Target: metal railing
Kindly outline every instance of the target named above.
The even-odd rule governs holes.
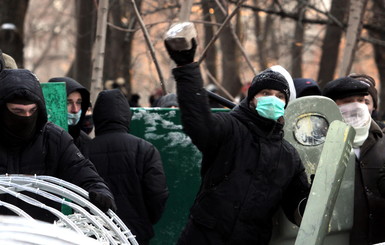
[[[7,194],[15,197],[22,201],[34,206],[48,211],[57,217],[57,221],[54,222],[53,226],[69,229],[86,237],[90,237],[104,244],[127,244],[138,245],[135,237],[118,216],[111,210],[106,213],[103,212],[88,200],[88,192],[81,188],[64,180],[49,176],[6,175],[0,175],[0,195]],[[38,195],[55,202],[66,205],[74,210],[74,214],[66,215],[58,210],[43,203],[27,195],[28,192]],[[31,216],[21,209],[12,204],[0,201],[0,205],[12,211],[17,215],[25,218],[31,220]]]

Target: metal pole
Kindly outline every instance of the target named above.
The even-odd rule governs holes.
[[[216,101],[222,105],[231,109],[235,107],[236,105],[236,104],[229,100],[221,96],[206,89],[206,93],[207,91],[208,97]]]

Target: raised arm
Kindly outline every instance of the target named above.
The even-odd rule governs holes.
[[[208,148],[210,144],[214,144],[224,136],[223,127],[223,122],[221,117],[213,114],[209,105],[208,96],[206,91],[203,86],[203,81],[198,63],[194,62],[194,56],[197,45],[195,39],[191,39],[192,45],[191,49],[187,50],[174,50],[164,42],[171,59],[176,63],[177,67],[173,69],[173,74],[177,84],[177,91],[178,101],[181,113],[182,122],[185,133],[191,138],[193,143],[197,146],[199,150],[203,151]]]

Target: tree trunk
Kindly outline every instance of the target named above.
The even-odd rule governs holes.
[[[125,1],[122,0],[118,1],[113,1],[110,7],[109,22],[111,22],[113,26],[109,26],[107,30],[107,38],[105,54],[105,59],[103,75],[103,81],[111,81],[124,93],[127,98],[130,98],[132,89],[131,88],[131,84],[132,76],[131,72],[132,66],[131,67],[132,59],[132,45],[134,38],[135,32],[123,30],[133,30],[136,28],[137,20],[130,4]],[[138,9],[140,10],[142,4],[142,0],[136,0],[135,2]],[[129,20],[127,24],[122,22],[123,17]]]
[[[0,49],[5,53],[13,57],[15,60],[19,68],[24,68],[24,63],[23,59],[24,55],[24,44],[23,40],[24,34],[24,22],[29,2],[29,0],[0,0]]]
[[[303,0],[305,1],[299,1],[297,7],[297,12],[299,20],[296,22],[295,29],[294,38],[292,46],[292,57],[291,74],[293,78],[298,78],[302,77],[302,56],[304,40],[305,29],[304,26],[305,25],[301,20],[305,15],[305,9],[306,11],[305,5],[307,4],[308,0]]]
[[[123,77],[125,81],[125,88],[127,92],[127,96],[131,96],[131,89],[132,73],[131,68],[132,70],[132,64],[133,56],[132,58],[133,50],[134,32],[128,32],[125,34],[125,38],[123,44],[124,55],[123,56],[121,68],[123,72]],[[138,21],[136,18],[132,8],[129,8],[126,12],[126,16],[129,16],[129,20],[130,19],[128,28],[131,29],[135,29],[137,25]],[[138,9],[140,12],[142,5],[143,0],[136,0],[135,2]]]
[[[124,84],[127,82],[124,77],[124,70],[127,66],[123,61],[125,54],[126,56],[125,38],[128,33],[118,29],[110,26],[107,30],[107,38],[105,58],[107,62],[105,62],[104,67],[104,81],[109,81],[107,80],[115,81],[119,78],[123,78]],[[130,28],[121,21],[123,16],[126,16],[126,5],[121,1],[114,1],[110,7],[110,11],[109,20],[113,25],[120,28],[125,29]],[[124,88],[123,92],[128,96],[127,92]]]
[[[208,50],[204,61],[208,70],[214,78],[218,79],[216,62],[217,56],[217,52],[215,44],[214,43],[213,47]],[[210,12],[210,8],[213,11],[220,11],[219,9],[215,8],[215,4],[213,0],[208,0],[206,1],[202,1],[203,17],[204,21],[211,22],[215,22],[215,16]],[[215,26],[211,25],[205,25],[204,28],[204,47],[206,47],[212,38],[214,34],[214,30]]]
[[[349,18],[346,36],[345,48],[341,66],[339,74],[340,77],[347,76],[350,72],[354,57],[355,52],[360,35],[362,26],[361,21],[366,8],[367,0],[351,0],[350,3],[349,14]]]
[[[234,48],[236,46],[236,42],[231,34],[230,22],[227,26],[225,26],[220,36],[220,42],[222,53],[222,85],[232,96],[236,96],[239,92],[242,85],[239,75],[239,59],[240,55],[236,55],[239,54],[238,49]],[[216,11],[215,14],[219,23],[223,22],[227,18],[221,11]],[[220,94],[224,96],[226,95]]]
[[[70,70],[67,75],[68,76],[73,78],[89,90],[90,90],[91,86],[92,66],[92,49],[95,36],[96,24],[97,10],[93,0],[84,0],[80,1],[76,1],[75,4],[77,25],[76,48],[76,54],[75,59]]]
[[[116,55],[116,57],[119,57],[120,63],[113,63],[105,64],[109,66],[108,70],[108,74],[105,74],[106,78],[113,79],[113,80],[119,77],[123,77],[124,84],[121,88],[127,97],[128,99],[131,95],[132,91],[131,80],[132,82],[132,64],[133,44],[135,32],[116,33],[120,31],[115,31],[114,38],[120,40],[116,42],[113,49],[110,49],[111,55]],[[120,15],[113,19],[115,24],[118,26],[124,27],[130,30],[136,29],[138,21],[135,16],[134,11],[131,4],[127,4],[127,1],[118,1],[121,2],[120,7],[124,11],[120,11]],[[142,0],[135,0],[135,3],[139,11],[141,10]],[[122,16],[126,17],[129,20],[127,25],[125,25],[120,21]],[[111,29],[111,35],[113,32]]]
[[[328,25],[326,31],[323,41],[322,49],[322,53],[318,75],[318,81],[321,88],[323,88],[326,84],[328,82],[334,79],[334,75],[337,64],[340,43],[343,30],[343,27],[337,25],[334,23]],[[333,0],[332,3],[330,13],[335,18],[341,23],[344,23],[345,16],[346,10],[349,5],[349,1]]]
[[[384,103],[382,103],[385,99],[385,45],[373,44],[376,65],[379,73],[380,82],[379,99],[379,104],[377,110],[378,115],[378,119],[385,120]],[[385,10],[385,3],[381,0],[374,0],[372,5],[373,17],[372,15],[371,23],[376,26],[381,27],[385,26],[385,19],[382,17]],[[376,31],[370,31],[369,33],[371,37],[385,42],[385,32]]]
[[[98,94],[103,88],[103,75],[105,48],[107,21],[108,12],[109,0],[100,0],[99,2],[97,20],[96,36],[93,48],[92,63],[92,77],[90,93],[91,93],[91,102],[95,102]]]
[[[266,37],[267,37],[266,33],[262,32],[262,26],[263,22],[262,22],[260,17],[259,12],[256,12],[254,16],[255,16],[255,24],[254,22],[255,28],[256,44],[257,48],[257,52],[259,59],[259,70],[263,70],[264,69],[268,66],[266,48],[265,50],[266,42]],[[257,7],[258,0],[254,0],[254,5],[256,5]],[[267,22],[270,17],[268,16],[267,16],[265,21]]]

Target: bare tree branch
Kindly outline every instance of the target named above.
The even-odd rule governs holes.
[[[339,21],[332,15],[327,11],[323,11],[311,4],[307,3],[306,7],[311,9],[319,13],[324,15],[328,19],[320,19],[304,18],[297,15],[297,13],[289,13],[285,12],[280,4],[276,0],[275,4],[279,7],[280,11],[269,9],[260,8],[252,5],[245,4],[241,4],[241,8],[249,9],[255,12],[263,12],[269,14],[280,16],[282,18],[289,18],[297,21],[301,18],[301,22],[305,23],[314,24],[325,25],[330,24],[334,24],[342,28],[346,28],[347,24]],[[154,9],[153,10],[141,13],[141,16],[149,15],[167,10],[180,8],[180,4],[175,4],[173,5],[166,5],[165,7]],[[377,26],[369,24],[363,24],[363,29],[374,31],[380,33],[384,33],[385,29],[381,26]],[[230,3],[237,4],[237,1],[233,0],[229,0]],[[199,5],[200,3],[195,3],[192,5]],[[145,26],[152,25],[156,25],[154,24],[148,24]],[[157,22],[160,23],[165,23],[163,22]],[[209,24],[202,22],[200,23]]]
[[[339,21],[333,16],[328,12],[323,11],[317,8],[312,5],[308,4],[307,7],[312,9],[318,12],[319,13],[323,14],[328,18],[326,19],[319,19],[303,18],[300,20],[304,23],[314,24],[325,25],[329,24],[336,25],[344,29],[347,27],[347,23],[343,23]],[[241,8],[249,9],[255,12],[265,12],[263,13],[279,16],[282,18],[289,18],[298,21],[300,17],[295,13],[288,13],[284,11],[269,10],[249,5],[245,4],[241,4]],[[370,24],[365,24],[365,22],[362,26],[363,29],[372,31],[374,32],[383,33],[385,32],[385,28],[382,26],[378,26]],[[229,1],[232,3],[236,3],[236,1],[232,0]]]
[[[351,0],[350,3],[348,27],[347,29],[345,46],[339,76],[347,76],[350,72],[354,57],[356,48],[361,31],[361,21],[367,4],[367,0]]]
[[[133,4],[135,14],[137,18],[143,33],[152,58],[157,70],[161,85],[163,94],[167,94],[163,75],[158,61],[157,60],[154,47],[153,46],[151,42],[149,34],[147,30],[139,12],[137,8],[136,4],[134,0],[131,0],[132,6]]]
[[[239,0],[235,8],[230,15],[228,15],[222,24],[217,31],[217,32],[210,41],[203,51],[200,58],[199,57],[198,63],[201,63],[205,56],[207,51],[217,39],[224,28],[235,14],[236,14],[241,5],[245,0]]]
[[[243,46],[235,32],[231,24],[230,26],[231,34],[236,42],[238,47],[239,48],[249,67],[255,75],[257,72],[255,68],[253,66],[246,52],[243,47]],[[226,10],[223,7],[221,3],[217,0],[215,0],[215,1],[222,12],[224,14],[226,14]]]
[[[371,37],[360,37],[360,40],[366,42],[377,45],[385,47],[385,41]]]
[[[229,98],[233,101],[235,101],[235,98],[222,86],[210,72],[208,69],[205,69],[205,71],[207,74],[207,75],[212,82],[225,93],[228,98]]]
[[[114,29],[119,30],[125,32],[136,32],[142,28],[138,27],[140,28],[123,28],[114,24],[110,22],[107,22],[107,25]],[[163,20],[165,21],[161,21],[150,23],[145,24],[146,29],[152,28],[152,27],[160,24],[169,23],[173,23],[178,21]],[[192,22],[196,24],[200,24],[216,26],[221,26],[221,23],[210,22],[206,21],[198,20],[193,20],[189,21]]]

